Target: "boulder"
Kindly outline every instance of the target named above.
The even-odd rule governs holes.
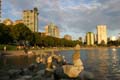
[[[74,48],[75,51],[80,50],[80,45],[78,43]]]
[[[81,73],[83,69],[80,68],[76,66],[72,65],[64,65],[63,68],[65,74],[69,76],[67,77],[74,78],[78,77],[80,73]]]
[[[26,76],[23,76],[15,80],[32,80],[32,76],[28,75],[24,75]]]
[[[16,69],[12,69],[8,71],[8,74],[10,78],[15,78],[19,76],[21,71]]]

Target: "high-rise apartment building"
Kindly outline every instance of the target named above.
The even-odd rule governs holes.
[[[87,45],[94,45],[94,33],[90,32],[89,31],[86,35],[86,41]]]
[[[35,8],[32,10],[24,10],[23,13],[23,23],[33,32],[38,32],[38,13],[39,15],[38,10],[39,9]]]
[[[47,36],[50,36],[59,38],[59,30],[57,26],[55,24],[51,23],[45,27],[45,32]]]
[[[98,44],[107,44],[107,26],[105,25],[98,25],[97,28],[97,40]]]
[[[2,15],[1,17],[1,10],[2,12],[1,7],[2,6],[1,3],[3,1],[0,0],[0,22],[1,24],[1,19]]]

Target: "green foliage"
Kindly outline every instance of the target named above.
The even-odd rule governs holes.
[[[77,44],[81,44],[79,45],[83,44],[79,41],[75,41],[62,39],[49,36],[40,36],[40,34],[35,32],[36,33],[32,33],[29,29],[28,27],[23,24],[18,24],[13,26],[11,25],[7,26],[3,24],[0,24],[0,44],[11,44],[24,45],[28,45],[28,44],[32,46],[47,47],[72,47],[76,45]]]
[[[4,46],[6,46],[6,50],[16,50],[16,46],[12,45],[0,45],[0,50],[4,50]]]
[[[12,33],[14,40],[20,41],[21,40],[30,40],[31,38],[31,36],[32,32],[27,28],[28,27],[23,24],[18,24],[16,25],[12,28]]]
[[[114,41],[110,41],[108,42],[108,46],[119,46],[120,45],[120,41],[118,40]]]
[[[10,33],[11,31],[11,29],[7,26],[1,23],[0,24],[0,44],[7,44],[12,41],[12,37]]]

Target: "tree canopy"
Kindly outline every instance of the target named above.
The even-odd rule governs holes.
[[[32,46],[37,45],[35,46],[44,47],[72,47],[76,45],[77,44],[84,45],[86,45],[81,42],[83,41],[76,40],[72,41],[74,40],[67,40],[63,38],[59,38],[48,36],[44,36],[40,35],[40,33],[39,32],[35,32],[33,33],[26,25],[22,24],[10,25],[8,26],[2,23],[0,23],[0,44],[12,44],[16,42],[16,44],[20,45],[23,44],[21,45],[26,44],[28,44]],[[120,40],[116,40],[118,41],[110,41],[108,42],[108,46],[114,45],[119,46],[120,44]],[[101,44],[101,46],[104,46],[104,40]]]

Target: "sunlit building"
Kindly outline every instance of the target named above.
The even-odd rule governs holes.
[[[97,28],[97,40],[98,44],[104,44],[102,43],[107,44],[107,26],[105,25],[98,25]]]
[[[48,30],[48,25],[46,25],[45,28],[45,35],[49,36],[50,34]]]
[[[94,33],[90,32],[89,31],[86,35],[86,41],[87,45],[94,45]]]
[[[54,24],[52,23],[48,24],[50,25],[45,26],[45,34],[48,36],[56,37],[59,38],[60,36],[59,28]]]
[[[72,36],[71,36],[67,34],[68,35],[64,35],[64,39],[68,40],[72,40]]]
[[[8,25],[13,25],[13,21],[9,19],[5,19],[3,22],[3,24]]]
[[[39,35],[42,36],[46,36],[45,32],[39,32]]]
[[[110,39],[110,41],[116,41],[117,40],[116,36],[111,36]]]
[[[16,20],[13,25],[19,24],[24,22],[22,21],[24,20]]]
[[[39,16],[38,10],[39,9],[35,8],[32,10],[24,10],[23,13],[23,21],[26,26],[33,32],[38,32],[38,14]]]

